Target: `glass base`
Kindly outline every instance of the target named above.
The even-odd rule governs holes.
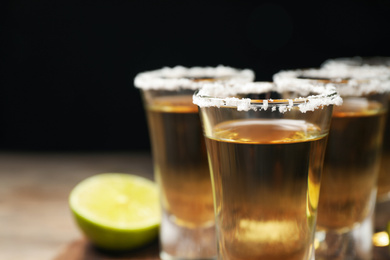
[[[164,260],[205,259],[216,259],[217,251],[216,246],[215,225],[210,225],[203,227],[198,227],[190,228],[178,225],[165,213],[163,213],[160,229],[160,258]]]
[[[380,195],[378,193],[376,201],[380,203],[385,202],[389,202],[390,200],[390,192],[386,192],[388,193],[384,193]]]
[[[374,253],[374,259],[390,259],[389,242],[389,237],[387,231],[387,225],[390,220],[390,200],[380,200],[382,201],[377,201],[375,209],[375,233],[373,237]]]
[[[216,260],[217,258],[218,257],[208,258],[203,258],[193,257],[187,258],[189,257],[183,257],[173,256],[168,254],[164,252],[160,252],[160,259],[165,260],[189,260],[187,259],[196,260]]]
[[[380,200],[382,201],[377,201],[375,209],[375,231],[377,232],[381,231],[385,231],[388,223],[390,220],[390,200]]]
[[[316,240],[317,244],[315,252],[315,260],[340,260],[344,259],[353,260],[368,260],[372,259],[372,253],[373,217],[371,216],[358,225],[353,229],[346,232],[324,231],[316,231]]]

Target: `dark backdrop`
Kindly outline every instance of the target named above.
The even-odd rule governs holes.
[[[0,103],[0,150],[62,151],[121,150],[129,151],[150,149],[145,117],[139,93],[133,86],[133,78],[139,72],[177,65],[192,66],[214,66],[220,64],[241,68],[250,68],[255,71],[257,80],[271,80],[271,75],[282,69],[319,66],[325,59],[343,56],[390,56],[390,1],[367,0],[306,2],[296,1],[247,1],[243,0],[203,1],[92,0],[88,1],[58,0],[14,0],[1,4],[0,31],[0,82],[1,86]]]

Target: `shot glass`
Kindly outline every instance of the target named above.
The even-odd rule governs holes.
[[[341,103],[341,99],[332,87],[305,85],[304,93],[294,91],[297,86],[291,85],[284,89],[267,82],[258,82],[245,84],[205,84],[194,96],[194,103],[199,106],[208,155],[213,188],[217,235],[218,259],[230,260],[253,259],[261,260],[280,259],[304,260],[313,258],[313,246],[321,173],[333,105]]]
[[[375,212],[375,226],[374,245],[379,246],[389,246],[388,235],[385,231],[386,227],[390,220],[390,143],[390,113],[387,113],[385,128],[385,133],[383,139],[382,155],[378,179],[378,188]],[[376,57],[350,57],[331,59],[324,62],[323,67],[338,67],[342,66],[361,67],[370,67],[385,66],[390,69],[390,57],[382,57],[378,56]],[[383,80],[386,85],[390,79],[390,75],[388,78]],[[390,104],[390,94],[386,103]]]
[[[380,171],[379,170],[378,184],[377,203],[380,203],[390,201],[390,120],[389,118],[390,114],[389,112],[386,121],[385,132],[383,144],[383,150]],[[386,66],[390,68],[390,57],[361,57],[341,58],[331,59],[324,62],[323,67],[346,66],[350,66],[354,67],[359,66]],[[387,103],[390,104],[390,98]],[[386,220],[389,221],[390,217]]]
[[[255,75],[249,70],[239,70],[224,66],[212,67],[197,67],[187,68],[179,66],[137,74],[134,82],[136,87],[140,88],[147,116],[153,156],[155,179],[160,189],[162,213],[162,222],[160,228],[160,258],[165,259],[211,259],[216,257],[215,227],[212,190],[205,146],[197,107],[192,102],[192,95],[204,82],[221,81],[235,81],[242,82],[253,81]]]
[[[383,68],[337,66],[318,69],[311,69],[279,72],[274,77],[275,82],[281,83],[292,78],[298,81],[330,83],[334,83],[343,100],[343,105],[334,108],[325,157],[318,211],[316,239],[318,243],[316,250],[316,259],[372,259],[373,215],[377,190],[377,179],[379,171],[383,135],[387,110],[387,88],[381,79],[387,71]]]

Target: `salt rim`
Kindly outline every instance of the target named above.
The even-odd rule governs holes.
[[[341,57],[327,60],[321,64],[321,67],[326,68],[326,67],[342,65],[349,66],[361,66],[365,65],[374,66],[385,66],[390,67],[390,57],[384,56],[372,56],[366,57],[357,56],[353,57]]]
[[[385,66],[371,66],[367,65],[359,66],[350,66],[343,64],[334,64],[322,68],[302,69],[277,72],[273,77],[274,82],[279,85],[290,84],[301,86],[304,84],[312,84],[314,83],[321,84],[322,79],[329,79],[336,88],[338,93],[342,96],[361,96],[374,93],[378,93],[380,94],[390,92],[390,68]],[[306,77],[303,79],[298,77]],[[325,85],[330,83],[322,83]]]
[[[317,93],[317,95],[312,95],[305,97],[300,97],[292,99],[255,99],[231,97],[240,94],[260,94],[272,91],[279,92],[291,92],[293,88],[288,88],[287,85],[278,85],[271,82],[254,82],[238,84],[230,83],[207,83],[193,95],[193,103],[201,107],[236,107],[238,111],[247,111],[251,110],[258,111],[264,110],[265,112],[269,107],[272,112],[278,110],[281,114],[291,110],[294,106],[298,106],[299,110],[303,113],[309,111],[313,111],[319,107],[331,105],[342,105],[342,98],[337,94],[336,89],[332,84],[321,85],[317,84],[305,84],[305,93]],[[301,88],[297,88],[295,89],[299,92]]]
[[[200,88],[204,83],[204,81],[196,81],[190,78],[214,78],[218,81],[247,82],[253,81],[255,76],[253,70],[245,69],[241,70],[230,67],[220,65],[216,67],[194,67],[188,68],[181,66],[167,67],[157,70],[138,73],[134,80],[134,85],[138,88],[145,90],[155,89],[156,90],[170,90],[172,91],[182,89],[188,89],[195,90]]]

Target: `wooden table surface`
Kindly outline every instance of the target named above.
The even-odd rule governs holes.
[[[153,260],[158,260],[158,240],[140,249],[119,255],[112,255],[99,251],[84,240],[72,219],[68,205],[68,196],[72,188],[83,179],[96,174],[107,172],[130,173],[153,179],[151,154],[138,153],[54,154],[24,153],[8,153],[2,152],[0,156],[0,260],[110,260],[132,260],[136,259]],[[376,248],[375,253],[375,260],[390,259],[387,248]]]
[[[69,260],[90,259],[110,259],[107,255],[96,251],[83,239],[72,218],[68,205],[68,196],[72,188],[83,179],[96,174],[107,172],[130,173],[139,175],[152,179],[152,163],[150,154],[111,153],[101,154],[46,154],[0,153],[0,260],[38,260],[65,259]],[[122,257],[121,259],[147,259],[142,256],[153,257],[157,258],[158,252],[157,242],[139,251]]]

